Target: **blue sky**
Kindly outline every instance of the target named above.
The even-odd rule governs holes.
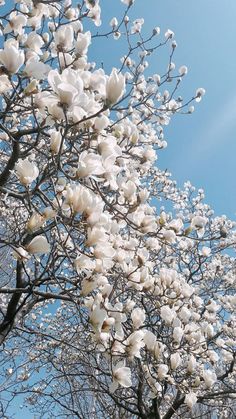
[[[189,71],[181,86],[183,97],[188,98],[194,93],[196,88],[203,86],[206,90],[206,94],[201,103],[195,107],[196,111],[193,115],[179,116],[175,117],[165,131],[168,142],[168,148],[160,153],[159,166],[170,170],[180,187],[185,180],[189,180],[197,187],[205,189],[206,200],[213,208],[217,214],[225,214],[231,218],[235,219],[236,207],[236,191],[235,168],[236,144],[236,85],[235,81],[236,67],[235,51],[236,27],[235,23],[236,13],[236,0],[230,0],[172,0],[136,0],[131,14],[133,18],[145,17],[144,31],[149,32],[154,26],[159,26],[163,32],[169,28],[174,31],[178,46],[176,50],[174,61],[177,66],[184,64],[188,67]],[[103,7],[103,22],[111,17],[120,15],[121,3],[117,0],[100,0]],[[114,65],[118,62],[119,52],[122,56],[122,42],[117,41],[117,46],[105,53],[105,59],[102,51],[97,51],[98,61],[102,54],[102,59]],[[149,70],[154,73],[158,71],[158,66],[160,59],[158,55],[152,58]]]

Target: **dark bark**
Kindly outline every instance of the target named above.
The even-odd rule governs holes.
[[[167,413],[163,416],[163,419],[170,419],[176,412],[179,408],[184,402],[184,396],[183,398],[179,392],[178,392],[174,401],[172,404],[172,406],[168,409]]]
[[[18,159],[19,158],[20,150],[19,144],[17,140],[14,140],[13,143],[12,153],[8,161],[6,166],[3,171],[0,175],[0,184],[1,188],[7,181],[10,175],[12,169],[13,171],[14,167],[14,166]]]
[[[8,305],[6,313],[4,318],[1,324],[0,325],[0,333],[5,337],[8,333],[12,326],[14,322],[15,317],[17,313],[18,304],[22,294],[22,292],[15,292],[12,296]],[[17,263],[16,274],[16,288],[23,288],[24,286],[24,281],[22,275],[22,262],[18,261]]]

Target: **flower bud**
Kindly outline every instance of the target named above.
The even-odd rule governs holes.
[[[113,68],[113,69],[107,81],[106,87],[106,91],[107,103],[110,105],[117,103],[122,96],[123,96],[125,89],[125,78],[120,72],[119,74],[117,69]]]

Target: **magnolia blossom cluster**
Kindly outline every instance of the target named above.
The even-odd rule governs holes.
[[[128,12],[135,0],[122,0],[125,15],[120,21],[114,16],[107,33],[97,32],[101,22],[101,8],[98,0],[84,0],[77,8],[71,0],[65,2],[17,0],[15,9],[1,19],[4,42],[0,51],[1,133],[0,189],[3,196],[1,207],[1,250],[7,249],[12,273],[2,285],[1,340],[7,342],[8,335],[29,346],[22,356],[24,367],[16,369],[12,359],[7,359],[6,389],[11,379],[17,383],[24,381],[23,391],[32,393],[29,404],[34,404],[42,397],[58,391],[58,401],[64,393],[55,371],[65,374],[62,381],[78,394],[85,392],[90,407],[93,390],[97,401],[87,416],[96,415],[96,403],[110,413],[109,403],[116,403],[128,412],[131,403],[134,417],[151,417],[155,403],[160,415],[175,413],[177,408],[190,410],[217,394],[235,395],[235,265],[233,257],[236,236],[234,223],[224,217],[214,217],[213,211],[205,204],[203,190],[195,191],[188,181],[180,191],[168,172],[158,169],[158,156],[167,145],[164,129],[176,112],[184,113],[185,103],[177,92],[189,69],[183,65],[176,71],[173,56],[177,46],[173,31],[168,29],[163,36],[157,26],[147,40],[142,34],[144,19],[138,18],[129,23]],[[90,43],[101,35],[127,38],[129,47],[120,64],[108,71],[90,61]],[[149,55],[161,46],[168,46],[171,57],[165,74],[146,75]],[[44,370],[37,386],[32,388],[33,369]],[[206,92],[200,87],[187,103],[200,101]],[[89,21],[96,25],[96,30],[88,28]],[[192,113],[194,108],[191,104],[186,113]],[[75,402],[72,395],[70,415]],[[100,400],[100,388],[105,396]]]

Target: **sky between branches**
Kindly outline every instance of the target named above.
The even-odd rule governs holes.
[[[154,26],[159,26],[163,33],[169,28],[174,31],[178,47],[175,54],[174,61],[177,67],[183,64],[187,65],[189,71],[182,84],[181,89],[184,98],[190,97],[197,87],[203,87],[207,90],[204,98],[193,115],[185,116],[177,115],[166,129],[166,137],[168,141],[168,148],[161,153],[158,163],[161,168],[170,170],[180,186],[184,181],[189,180],[197,187],[202,187],[206,194],[206,200],[213,208],[217,214],[225,214],[234,219],[236,211],[236,191],[235,168],[236,144],[236,87],[235,83],[236,63],[236,28],[235,24],[236,8],[235,0],[173,0],[136,0],[130,17],[137,18],[143,17],[145,21],[143,29],[147,34]],[[107,21],[110,17],[118,15],[121,9],[119,0],[102,0],[101,4],[103,11],[103,22]],[[108,53],[105,61],[113,65],[118,61],[119,56],[123,54],[120,39],[115,47]],[[154,55],[150,61],[150,72],[158,72],[159,60],[163,51],[160,51],[160,56]],[[99,52],[97,50],[96,57],[99,63]]]

